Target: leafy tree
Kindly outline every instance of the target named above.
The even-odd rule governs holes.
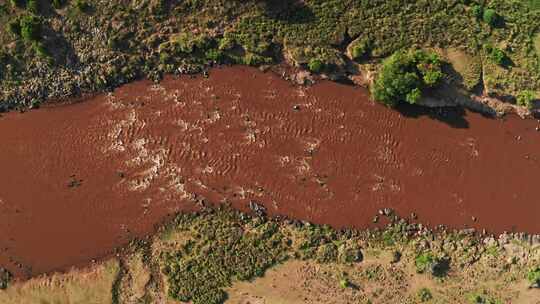
[[[394,106],[401,102],[406,102],[414,105],[421,98],[423,90],[427,88],[436,86],[442,78],[441,61],[438,55],[418,50],[409,52],[401,51],[397,52],[384,61],[380,72],[372,87],[373,98],[388,106]]]

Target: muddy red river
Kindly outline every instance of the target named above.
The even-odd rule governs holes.
[[[341,227],[368,228],[378,209],[389,207],[406,216],[415,211],[421,222],[431,225],[442,224],[456,228],[475,227],[497,232],[516,230],[539,233],[540,132],[535,131],[537,121],[509,117],[504,120],[486,118],[474,113],[420,113],[414,109],[394,111],[369,101],[366,90],[325,81],[312,87],[296,87],[272,74],[248,68],[236,67],[213,70],[209,78],[197,77],[168,78],[158,85],[143,81],[124,86],[111,94],[98,96],[78,104],[3,115],[0,119],[0,263],[21,278],[84,263],[104,255],[133,238],[149,234],[170,213],[197,208],[195,202],[202,199],[216,203],[228,201],[234,206],[246,210],[250,200],[265,205],[269,213]]]

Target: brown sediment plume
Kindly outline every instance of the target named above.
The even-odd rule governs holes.
[[[214,69],[209,78],[184,76],[179,79],[167,78],[158,86],[146,80],[127,85],[110,94],[96,96],[83,103],[31,111],[25,114],[9,113],[0,117],[0,263],[21,278],[85,263],[93,258],[105,255],[133,238],[150,234],[163,219],[174,212],[196,210],[198,201],[227,202],[246,211],[250,200],[264,205],[268,213],[341,227],[367,228],[372,224],[372,217],[379,209],[389,207],[404,215],[415,212],[423,223],[461,228],[465,225],[500,232],[512,229],[534,233],[540,232],[537,182],[540,176],[540,132],[535,131],[537,121],[509,117],[504,120],[487,119],[478,114],[457,110],[422,112],[418,109],[391,110],[370,101],[364,89],[324,81],[312,87],[296,87],[272,74],[245,67]]]

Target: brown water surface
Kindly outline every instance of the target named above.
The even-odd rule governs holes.
[[[535,131],[536,121],[509,117],[504,120],[487,119],[476,113],[420,113],[418,109],[391,110],[369,101],[365,90],[326,81],[309,88],[293,86],[275,75],[243,67],[212,70],[210,78],[167,78],[159,85],[143,81],[124,86],[113,94],[94,97],[84,103],[3,115],[0,120],[0,263],[21,277],[62,269],[102,256],[136,236],[148,235],[167,215],[180,210],[193,210],[197,199],[219,202],[227,201],[244,210],[251,199],[264,204],[270,213],[337,226],[369,227],[378,208],[391,207],[404,216],[416,211],[421,222],[461,228],[465,225],[497,232],[514,229],[536,233],[540,232],[538,189],[540,158],[540,132]]]

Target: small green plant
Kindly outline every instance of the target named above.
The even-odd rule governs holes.
[[[530,269],[527,275],[527,278],[529,282],[533,285],[535,285],[538,287],[540,287],[540,266],[537,266],[537,267]]]
[[[20,21],[21,33],[22,38],[26,41],[33,42],[33,41],[37,41],[40,39],[41,31],[41,23],[38,17],[30,15],[25,15],[27,16],[22,17]]]
[[[435,260],[435,258],[431,252],[424,252],[426,253],[419,254],[415,259],[415,264],[416,270],[418,273],[422,273],[426,272],[430,270]]]
[[[426,302],[432,299],[433,297],[431,291],[427,288],[421,288],[418,292],[418,297],[421,302]]]
[[[312,72],[316,73],[320,73],[323,69],[324,68],[324,64],[321,60],[317,59],[311,59],[308,64],[308,69]]]
[[[534,92],[527,90],[523,91],[521,91],[517,96],[517,104],[526,108],[531,109],[534,107],[534,98],[535,100]]]
[[[345,289],[351,286],[351,285],[350,281],[346,278],[342,278],[344,279],[341,279],[339,283],[340,287],[340,288]]]
[[[491,9],[487,9],[485,10],[484,10],[482,18],[484,22],[493,27],[497,26],[500,22],[501,17],[499,16],[495,10]]]

